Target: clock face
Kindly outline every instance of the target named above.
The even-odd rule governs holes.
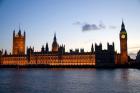
[[[125,36],[126,35],[121,35],[121,39],[122,37],[124,40]]]

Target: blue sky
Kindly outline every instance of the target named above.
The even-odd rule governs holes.
[[[91,45],[96,43],[99,44],[100,42],[103,43],[103,49],[106,49],[107,42],[111,43],[114,42],[116,51],[120,52],[119,35],[122,19],[123,19],[125,24],[128,35],[128,50],[129,54],[137,53],[140,48],[140,41],[139,43],[140,37],[140,0],[0,0],[0,49],[7,49],[10,53],[12,49],[12,35],[14,28],[18,33],[19,28],[19,24],[22,31],[26,30],[26,46],[34,46],[36,51],[39,51],[42,45],[45,45],[47,41],[51,51],[51,46],[53,39],[54,34],[56,31],[57,39],[59,44],[66,44],[66,50],[78,48],[83,48],[87,51],[90,51]],[[83,29],[85,25],[92,26],[94,28],[83,30]]]

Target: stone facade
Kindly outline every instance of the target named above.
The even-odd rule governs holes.
[[[25,37],[26,39],[25,35],[25,31],[23,36],[21,33],[21,31],[20,28],[18,34],[15,34],[15,30],[13,33],[13,53],[11,54],[16,55],[22,55],[20,54],[25,55]]]

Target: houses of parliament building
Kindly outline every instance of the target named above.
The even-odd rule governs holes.
[[[121,28],[119,36],[120,42],[120,53],[118,53],[116,52],[114,46],[115,48],[114,43],[111,44],[107,43],[107,49],[105,50],[102,49],[102,44],[100,43],[99,45],[95,44],[95,47],[92,43],[91,47],[91,51],[89,52],[85,52],[84,49],[80,49],[70,50],[69,52],[65,52],[65,45],[59,45],[57,41],[56,34],[54,34],[54,36],[52,44],[52,48],[53,49],[49,50],[48,43],[44,46],[43,45],[40,52],[36,52],[34,51],[34,47],[27,47],[27,49],[25,50],[26,39],[26,34],[24,31],[23,35],[21,31],[20,28],[18,33],[15,33],[15,31],[13,31],[13,44],[12,53],[8,54],[7,51],[0,50],[0,65],[12,65],[25,66],[32,65],[36,66],[40,65],[53,66],[110,66],[118,64],[128,64],[127,42],[127,34],[124,23],[122,22]],[[25,52],[25,51],[26,51],[26,55]]]

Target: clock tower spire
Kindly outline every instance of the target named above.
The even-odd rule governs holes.
[[[120,34],[120,60],[121,64],[127,64],[128,63],[128,59],[127,46],[127,34],[123,20],[122,22]]]

